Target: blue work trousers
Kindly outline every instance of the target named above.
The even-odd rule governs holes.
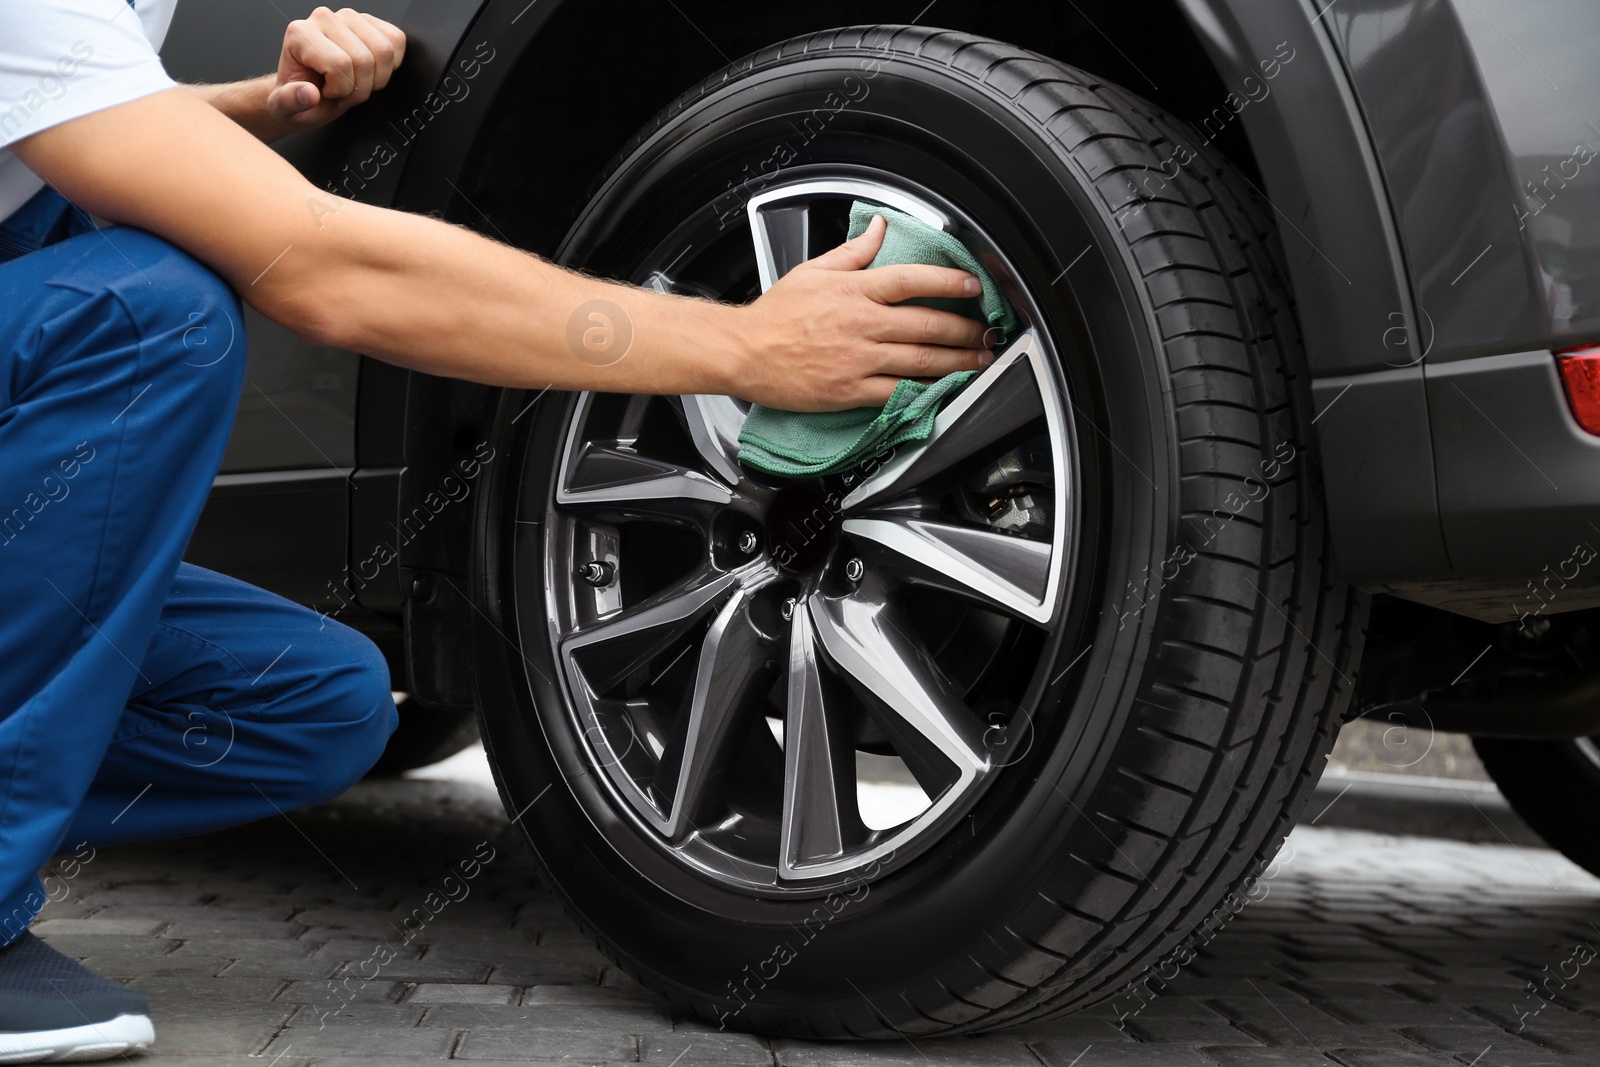
[[[24,930],[46,899],[36,873],[55,855],[132,840],[190,835],[270,816],[338,795],[373,765],[398,720],[385,660],[369,639],[328,617],[232,578],[180,561],[222,458],[243,380],[245,349],[240,303],[224,282],[188,255],[153,235],[127,227],[96,231],[48,189],[0,226],[0,603],[0,945]]]

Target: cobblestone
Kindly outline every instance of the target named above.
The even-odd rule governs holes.
[[[1544,848],[1388,836],[1359,830],[1304,828],[1294,833],[1265,899],[1251,904],[1157,997],[1124,1021],[1108,1006],[975,1038],[918,1039],[866,1044],[806,1042],[719,1031],[680,1014],[607,963],[539,885],[525,850],[490,791],[467,781],[363,783],[332,805],[201,839],[103,849],[34,929],[72,956],[147,992],[156,1015],[157,1046],[139,1067],[416,1067],[456,1060],[484,1067],[641,1063],[677,1067],[985,1067],[1562,1067],[1600,1061],[1600,968],[1581,971],[1546,1002],[1532,997],[1526,985],[1568,959],[1576,941],[1600,936],[1600,883]],[[485,846],[494,849],[462,899],[439,905],[440,880]]]

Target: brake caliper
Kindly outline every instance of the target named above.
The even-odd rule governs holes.
[[[964,519],[989,526],[1003,533],[1035,539],[1048,539],[1051,533],[1054,473],[1048,439],[1040,436],[1010,449],[990,464],[966,478],[955,496],[955,506]]]

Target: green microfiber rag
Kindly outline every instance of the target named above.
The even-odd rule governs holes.
[[[931,434],[937,410],[959,392],[977,371],[954,372],[930,384],[905,379],[897,385],[885,407],[821,413],[795,413],[753,405],[739,436],[739,460],[768,473],[786,477],[808,477],[839,473],[906,442],[925,440]],[[973,253],[954,236],[897,211],[856,200],[850,212],[849,238],[857,237],[866,230],[874,215],[882,214],[888,223],[883,243],[869,267],[913,263],[953,267],[971,272],[983,282],[980,296],[969,298],[925,298],[907,302],[950,311],[999,327],[1006,337],[1016,328],[1016,318],[1009,301]]]

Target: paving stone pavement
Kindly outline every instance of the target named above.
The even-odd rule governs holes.
[[[471,781],[365,782],[333,804],[204,838],[105,849],[58,874],[57,896],[33,929],[57,947],[146,992],[156,1013],[157,1047],[135,1064],[234,1067],[406,1067],[456,1059],[487,1067],[625,1063],[792,1067],[918,1067],[948,1064],[1035,1067],[1294,1067],[1339,1064],[1349,1067],[1529,1067],[1600,1062],[1600,970],[1579,943],[1600,945],[1600,883],[1550,851],[1513,845],[1471,844],[1312,827],[1298,829],[1251,904],[1158,996],[1146,1003],[1132,996],[1062,1019],[979,1037],[863,1044],[814,1043],[723,1032],[678,1014],[613,968],[578,932],[539,883],[492,790]],[[1527,992],[1529,980],[1544,980],[1548,1001]]]

